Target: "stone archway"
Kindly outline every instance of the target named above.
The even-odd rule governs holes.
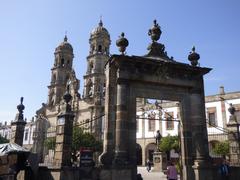
[[[142,154],[143,152],[142,151],[142,147],[138,144],[136,144],[136,155],[137,161],[137,165],[142,165],[142,160],[143,162],[142,158]]]
[[[205,113],[204,90],[203,75],[207,74],[211,69],[196,66],[199,56],[193,48],[192,56],[188,59],[192,61],[192,66],[187,64],[177,62],[167,56],[164,50],[164,45],[156,42],[154,38],[159,39],[160,35],[152,37],[153,41],[149,48],[150,52],[144,57],[138,56],[112,55],[106,66],[106,87],[105,110],[106,118],[104,140],[104,151],[100,158],[102,164],[106,167],[112,167],[112,177],[109,179],[120,178],[135,180],[137,172],[136,159],[136,98],[166,99],[172,101],[178,101],[179,103],[181,120],[180,125],[181,147],[181,158],[183,167],[182,172],[183,175],[182,180],[212,180],[212,172],[210,167],[207,130],[205,120]],[[157,28],[156,21],[152,31]],[[122,39],[124,42],[124,37],[122,34]]]
[[[145,155],[145,160],[144,161],[146,166],[146,164],[147,160],[151,160],[149,161],[153,162],[153,153],[156,152],[157,148],[156,149],[156,144],[152,143],[149,143],[145,148],[145,153],[144,151]]]

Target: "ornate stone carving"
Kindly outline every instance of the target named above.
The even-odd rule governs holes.
[[[119,38],[116,42],[116,44],[119,48],[119,50],[122,54],[123,56],[124,54],[124,53],[126,49],[126,48],[129,44],[128,40],[124,37],[124,33],[122,32],[120,37]]]
[[[152,28],[150,30],[149,28],[148,34],[151,38],[152,39],[152,43],[148,46],[147,50],[149,50],[149,54],[148,52],[147,56],[159,57],[163,57],[170,60],[167,55],[166,51],[165,50],[165,46],[162,44],[157,42],[160,38],[162,32],[160,26],[158,25],[156,20],[154,20],[154,24]]]
[[[188,57],[189,62],[190,61],[192,66],[197,66],[198,64],[198,60],[200,59],[200,55],[199,54],[195,52],[195,46],[193,46],[192,51],[192,53],[191,51]]]

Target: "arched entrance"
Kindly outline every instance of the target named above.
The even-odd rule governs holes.
[[[137,161],[137,165],[142,165],[142,149],[140,145],[138,144],[136,144],[136,155]]]
[[[146,165],[147,160],[150,160],[150,162],[153,162],[153,153],[156,152],[157,148],[156,149],[156,144],[152,143],[151,143],[147,145],[145,149],[145,161],[144,161]]]
[[[118,168],[118,173],[113,174],[111,179],[118,178],[123,179],[128,175],[128,179],[135,180],[137,172],[136,143],[136,98],[165,99],[172,101],[178,101],[180,110],[181,122],[180,128],[181,144],[181,156],[183,168],[183,180],[195,179],[198,180],[212,180],[212,172],[209,163],[209,158],[208,139],[205,118],[205,111],[203,75],[209,72],[211,69],[196,66],[199,55],[195,53],[195,48],[192,53],[196,61],[192,65],[181,63],[174,61],[166,55],[164,45],[153,40],[152,44],[149,47],[150,52],[144,57],[139,56],[113,55],[111,57],[106,65],[106,85],[105,108],[105,116],[106,114],[104,141],[104,150],[101,156],[101,163],[106,167],[112,167],[115,173],[114,169]],[[154,27],[156,31],[157,26],[156,21]],[[158,35],[151,38],[161,37]],[[121,36],[124,40],[124,35]]]

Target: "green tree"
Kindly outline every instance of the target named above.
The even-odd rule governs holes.
[[[85,149],[86,147],[92,149],[94,151],[102,151],[102,143],[101,141],[97,141],[93,135],[89,133],[84,132],[83,129],[77,126],[76,125],[73,129],[72,149],[72,151],[75,153],[80,150],[83,146]]]
[[[56,145],[56,137],[49,137],[45,139],[44,144],[47,148],[48,149],[54,150]]]
[[[173,149],[177,152],[179,152],[180,151],[179,138],[178,136],[171,136],[169,135],[165,137],[161,137],[163,138],[161,139],[159,147],[161,151],[166,152],[168,152]]]
[[[224,141],[222,142],[218,142],[213,149],[213,153],[217,154],[215,155],[220,155],[224,157],[229,154],[229,147],[230,149],[229,143],[228,141]]]
[[[8,143],[9,141],[9,140],[5,138],[0,135],[0,144]]]
[[[163,138],[161,139],[159,147],[161,151],[165,152],[167,155],[167,160],[170,160],[170,152],[173,148],[176,152],[179,152],[180,151],[179,138],[178,136],[171,136],[169,135],[165,137],[161,137]]]
[[[93,135],[89,133],[84,132],[83,129],[77,126],[76,125],[73,129],[72,146],[72,152],[75,153],[80,150],[80,148],[84,147],[85,148],[89,148],[93,150],[94,151],[98,151],[98,152],[102,151],[102,143],[101,141],[97,141]],[[55,149],[56,143],[56,137],[49,137],[44,141],[44,145],[49,149]]]

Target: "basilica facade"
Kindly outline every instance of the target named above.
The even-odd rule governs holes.
[[[75,117],[74,124],[82,127],[89,132],[94,134],[98,139],[102,138],[103,117],[104,111],[104,102],[105,80],[104,67],[109,57],[109,51],[111,42],[109,33],[103,25],[101,19],[98,25],[91,33],[89,41],[90,47],[89,55],[87,57],[87,63],[86,72],[83,78],[84,82],[82,95],[79,93],[80,81],[76,76],[75,71],[73,68],[74,54],[72,45],[68,41],[67,37],[66,35],[63,41],[55,50],[54,55],[55,57],[53,65],[51,69],[51,81],[48,87],[48,99],[47,103],[43,103],[41,108],[36,112],[37,116],[37,121],[46,120],[47,122],[47,126],[48,131],[54,131],[57,120],[57,116],[59,113],[63,102],[62,98],[66,90],[68,84],[70,88],[70,93],[73,97],[72,102],[72,107]]]

